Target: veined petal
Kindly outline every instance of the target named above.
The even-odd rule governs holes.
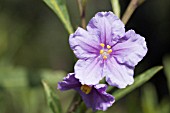
[[[87,107],[92,108],[94,112],[95,111],[98,110],[102,110],[104,111],[113,104],[115,100],[113,96],[107,93],[106,94],[106,90],[107,86],[104,84],[97,84],[99,85],[95,85],[90,93],[88,94],[83,93],[81,90],[76,90],[79,92],[83,99]]]
[[[94,34],[96,35],[100,38],[100,42],[103,43],[107,44],[112,45],[116,43],[120,37],[124,36],[125,32],[124,25],[120,19],[115,15],[111,12],[100,12],[96,14],[95,17],[92,18],[88,24],[87,28],[88,32],[92,33],[90,34]]]
[[[79,81],[79,80],[74,77],[75,76],[74,73],[69,73],[63,80],[62,82],[58,82],[58,89],[62,90],[61,91],[73,89],[80,87],[81,85]]]
[[[135,31],[131,30],[129,30],[121,40],[121,42],[116,44],[112,49],[113,49],[113,52],[114,56],[118,62],[124,64],[134,67],[138,62],[142,60],[142,58],[146,55],[147,51],[146,43],[144,37],[141,36],[135,33]]]
[[[97,37],[94,36],[96,35],[91,35],[85,30],[79,27],[75,32],[75,33],[70,35],[69,40],[70,46],[73,51],[77,57],[78,58],[83,58],[87,59],[85,58],[95,57],[99,52],[99,47],[100,47],[99,45],[100,43]]]
[[[133,77],[134,71],[133,73],[133,68],[129,67],[126,65],[118,64],[116,60],[112,57],[109,59],[108,59],[104,66],[104,70],[103,72],[105,76],[106,74],[106,81],[107,81],[109,85],[118,87],[119,88],[125,88],[127,85],[131,85],[134,81]]]
[[[98,84],[101,79],[102,79],[104,75],[102,74],[103,68],[103,61],[97,57],[95,58],[93,58],[85,60],[81,59],[76,62],[78,63],[76,63],[74,68],[75,72],[75,78],[80,79],[78,80],[82,83],[80,84],[93,85]]]
[[[99,85],[95,85],[94,88],[95,88],[97,92],[95,93],[95,92],[94,90],[94,94],[96,94],[96,96],[93,96],[98,98],[95,100],[97,100],[96,104],[97,105],[93,107],[94,109],[94,107],[98,110],[103,110],[103,111],[107,110],[107,108],[111,106],[115,101],[114,97],[111,95],[107,93],[106,94],[107,85],[103,84],[97,84]]]

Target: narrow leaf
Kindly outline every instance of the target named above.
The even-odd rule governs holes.
[[[42,85],[43,84],[46,95],[48,105],[51,109],[53,112],[54,113],[62,113],[62,111],[61,104],[57,96],[53,91],[48,85],[45,81],[42,81]]]
[[[73,33],[73,28],[72,28],[68,13],[67,8],[65,2],[65,0],[42,0],[58,15],[58,16],[64,25],[67,30],[69,34]]]
[[[164,67],[161,66],[158,66],[154,67],[137,76],[135,79],[134,83],[132,85],[128,86],[125,88],[124,89],[120,89],[114,92],[113,95],[114,97],[115,95],[115,99],[118,100],[130,92],[136,88],[140,86],[146,82],[152,77],[159,71]]]
[[[117,17],[118,16],[120,19],[120,7],[119,0],[111,0],[112,7],[113,11]]]

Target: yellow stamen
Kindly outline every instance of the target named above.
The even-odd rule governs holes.
[[[104,50],[100,50],[100,54],[103,54],[104,52]]]
[[[107,58],[107,56],[103,56],[103,59],[106,60]]]
[[[91,91],[92,89],[93,88],[87,85],[82,85],[81,88],[82,92],[86,93],[84,94],[89,94]]]
[[[100,46],[104,48],[105,44],[103,43],[101,43]]]
[[[106,52],[110,54],[112,51],[112,49],[110,49]]]
[[[110,49],[112,47],[109,45],[107,45],[107,49]]]

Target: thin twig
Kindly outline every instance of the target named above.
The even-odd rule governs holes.
[[[80,16],[82,12],[82,2],[81,1],[83,0],[77,0],[77,3],[79,8]]]
[[[126,24],[135,10],[136,8],[142,4],[145,0],[131,0],[131,1],[128,6],[122,18],[123,23]]]
[[[80,98],[79,94],[77,92],[74,96],[72,101],[67,111],[67,113],[73,113],[77,108],[79,104],[80,106],[80,104],[82,101]]]
[[[78,5],[80,14],[81,22],[81,26],[84,28],[86,28],[86,22],[85,17],[86,15],[85,11],[86,13],[85,9],[86,11],[86,4],[87,0],[77,0]]]

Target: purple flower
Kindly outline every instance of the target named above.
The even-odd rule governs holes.
[[[75,73],[75,77],[83,84],[92,85],[98,84],[101,79],[105,77],[109,85],[116,86],[119,88],[124,88],[128,85],[131,85],[134,81],[133,76],[134,72],[134,68],[137,64],[145,55],[147,51],[146,43],[144,37],[141,36],[135,33],[135,31],[131,30],[125,32],[124,24],[122,23],[120,19],[111,12],[98,12],[90,21],[87,26],[87,31],[79,27],[75,32],[75,33],[70,35],[69,40],[70,45],[75,54],[79,59],[75,65],[74,69]]]
[[[87,107],[90,107],[94,110],[92,111],[98,110],[102,110],[104,111],[113,104],[115,100],[113,96],[107,93],[106,94],[106,90],[107,86],[104,84],[100,84],[92,86],[85,85],[81,85],[81,84],[77,78],[76,80],[74,73],[69,73],[67,77],[65,77],[63,81],[58,83],[58,89],[60,89],[62,91],[72,89],[74,89],[79,92],[79,93],[82,97],[82,98],[84,101]]]

